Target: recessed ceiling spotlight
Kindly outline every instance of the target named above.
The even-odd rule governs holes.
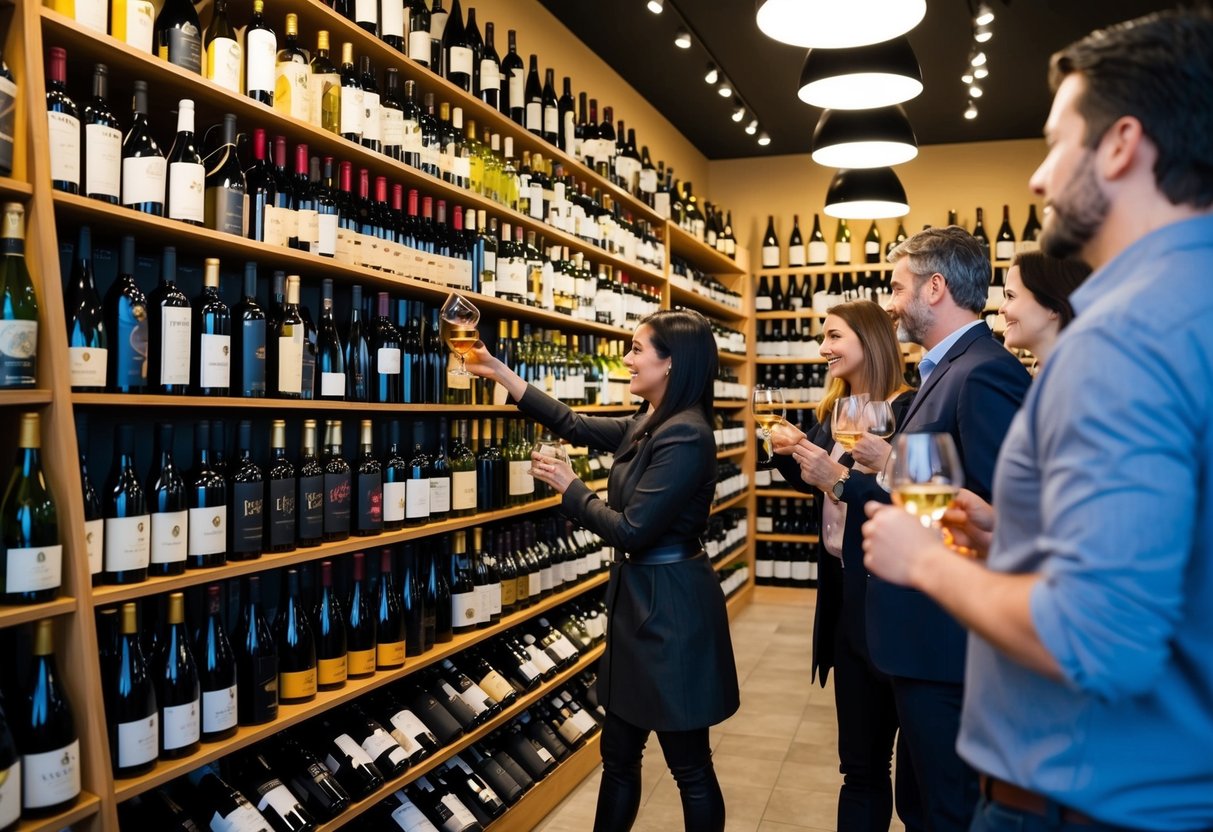
[[[981,2],[978,7],[977,14],[974,19],[974,23],[980,26],[987,25],[993,22],[995,15],[990,5],[986,2]]]
[[[730,83],[726,80],[722,80],[717,88],[717,94],[724,98],[728,98],[733,97],[734,91]]]
[[[708,63],[704,78],[704,82],[710,85],[715,84],[719,79],[719,69],[712,63]]]
[[[975,27],[974,34],[974,40],[978,43],[985,43],[992,39],[993,33],[992,27],[987,24]]]
[[[977,108],[974,102],[970,100],[967,103],[967,107],[964,113],[964,118],[967,120],[972,120],[976,118],[978,114]]]
[[[973,72],[973,77],[977,79],[983,79],[989,76],[989,72],[988,68],[983,66],[983,67],[976,68]]]
[[[758,145],[765,147],[771,143],[771,138],[767,132],[763,131],[759,136],[757,140]]]
[[[680,27],[675,34],[674,42],[676,46],[682,49],[689,49],[692,44],[691,36],[688,30]]]
[[[753,135],[757,133],[758,127],[758,123],[756,119],[752,119],[746,126],[745,131],[748,135]]]
[[[664,0],[648,0],[647,7],[649,11],[655,14],[661,14],[664,6]]]
[[[984,94],[982,88],[976,85],[972,85],[969,89],[969,93],[972,98],[980,98]]]

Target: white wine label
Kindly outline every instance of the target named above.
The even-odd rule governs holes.
[[[402,129],[403,131],[401,144],[403,152],[408,153],[421,154],[423,150],[423,141],[419,123],[413,119],[409,119],[402,122]]]
[[[533,663],[539,670],[541,674],[548,672],[556,667],[555,662],[537,644],[528,644],[527,651]],[[537,588],[533,585],[528,589],[533,598]]]
[[[378,18],[378,10],[376,0],[355,0],[355,21],[359,23],[369,23],[377,26]],[[385,5],[391,5],[391,3],[385,3]]]
[[[452,593],[452,620],[455,626],[467,626],[476,622],[479,614],[476,608],[476,593],[474,592]]]
[[[393,37],[403,38],[405,30],[405,18],[404,3],[391,0],[385,0],[379,11],[380,38]]]
[[[562,660],[575,657],[579,654],[576,648],[565,636],[557,632],[553,632],[554,639],[550,641],[548,646],[555,650]]]
[[[452,473],[452,493],[451,504],[452,510],[459,511],[471,509],[475,509],[477,505],[477,484],[475,471],[457,471]]]
[[[773,573],[776,579],[791,579],[791,561],[779,559],[774,561]]]
[[[773,308],[771,296],[767,295],[756,295],[754,299],[754,306],[756,311],[769,311]]]
[[[265,812],[266,808],[270,808],[283,818],[290,817],[292,812],[298,813],[299,802],[290,790],[276,779],[271,781],[274,785],[266,790],[257,804],[256,808],[260,812]]]
[[[435,515],[448,513],[451,508],[451,478],[446,476],[437,476],[429,478],[430,488],[430,513]]]
[[[422,30],[419,30],[410,32],[408,42],[408,56],[414,60],[422,63],[428,66],[431,62],[431,39],[428,31]]]
[[[383,518],[385,522],[402,521],[406,515],[406,482],[384,482],[383,487]]]
[[[7,828],[15,823],[19,819],[22,800],[21,766],[18,758],[9,768],[0,771],[0,828]]]
[[[344,396],[346,385],[346,373],[325,372],[321,372],[321,395],[325,397],[334,396]]]
[[[391,816],[396,825],[404,832],[439,832],[438,828],[434,826],[418,807],[409,800],[402,790],[396,793],[396,799],[400,801],[401,805],[394,809]]]
[[[541,132],[543,128],[543,111],[542,102],[532,101],[525,104],[525,125],[527,130],[533,132]],[[514,103],[512,99],[511,104]]]
[[[532,464],[529,459],[524,461],[510,460],[508,470],[509,496],[532,495],[535,489],[534,478],[529,472]]]
[[[169,165],[168,180],[168,196],[169,218],[202,224],[205,216],[205,169],[203,165],[195,163],[175,162]]]
[[[377,759],[386,752],[394,751],[403,755],[403,751],[400,746],[391,735],[381,728],[378,728],[364,741],[362,747],[372,759]],[[395,763],[394,755],[389,756]]]
[[[767,559],[757,559],[755,565],[755,573],[757,578],[772,578],[774,575],[774,561]]]
[[[541,573],[537,571],[528,574],[528,594],[532,599],[537,597],[543,592],[543,583]]]
[[[69,366],[70,382],[72,387],[104,387],[106,383],[106,372],[107,352],[106,348],[82,347],[69,347]]]
[[[343,733],[334,738],[333,742],[342,753],[354,764],[373,765],[374,761],[352,737]],[[336,771],[342,767],[330,753],[326,759],[326,763],[332,771]]]
[[[339,217],[336,213],[330,214],[317,214],[317,246],[312,250],[322,256],[331,257],[335,256],[337,245],[337,237]]]
[[[277,45],[275,33],[267,29],[255,29],[247,32],[245,37],[246,59],[246,93],[259,92],[273,92],[274,88]]]
[[[144,569],[148,566],[150,554],[150,519],[148,514],[124,518],[110,518],[105,520],[105,540],[104,549],[105,571],[112,572],[140,569]]]
[[[440,802],[453,814],[453,819],[457,824],[456,829],[462,829],[474,827],[477,823],[475,817],[457,797],[451,794],[445,794],[440,797]]]
[[[237,686],[233,685],[227,688],[213,691],[203,691],[201,699],[202,731],[206,733],[214,733],[228,729],[237,724]]]
[[[490,58],[480,60],[480,89],[499,89],[501,80],[499,63]]]
[[[50,546],[27,548],[11,548],[7,549],[6,588],[7,593],[20,593],[44,590],[59,587],[61,582],[62,548],[59,544]]]
[[[126,768],[143,764],[156,759],[158,755],[158,713],[153,713],[147,717],[137,720],[119,724],[117,733],[118,749],[118,767]]]
[[[187,746],[197,742],[200,738],[200,725],[199,700],[195,700],[181,705],[162,707],[164,750],[170,750]]]
[[[276,67],[273,106],[276,111],[306,122],[310,117],[311,103],[309,92],[310,69],[307,64],[293,61],[278,62]]]
[[[560,121],[558,108],[549,106],[544,108],[543,113],[543,129],[545,133],[557,134],[559,131]]]
[[[836,242],[834,245],[834,255],[835,263],[840,264],[849,264],[851,261],[851,244],[848,242]]]
[[[151,514],[150,562],[163,564],[182,562],[186,560],[187,552],[189,515],[188,510]]]
[[[80,180],[80,123],[78,118],[59,112],[47,112],[48,119],[51,169],[51,179],[58,181],[66,181],[78,185]]]
[[[571,744],[575,744],[583,735],[582,729],[574,722],[572,718],[567,718],[558,727],[558,732],[562,738]]]
[[[262,832],[270,828],[263,817],[250,803],[242,799],[237,808],[225,816],[216,811],[209,822],[211,832]]]
[[[522,71],[518,70],[514,70],[510,76],[508,84],[509,102],[510,109],[516,108],[521,109],[525,107],[525,77]]]
[[[122,160],[122,203],[129,206],[147,202],[159,204],[164,203],[167,168],[166,160],[159,156],[128,158]]]
[[[84,26],[104,35],[108,34],[108,3],[104,0],[75,0],[74,5],[75,19]]]
[[[363,106],[362,127],[362,134],[364,139],[370,141],[381,141],[381,132],[380,95],[376,92],[363,90],[362,99]]]
[[[241,93],[240,85],[243,54],[240,44],[230,38],[214,38],[208,47],[206,58],[206,77],[218,85],[237,94]]]
[[[810,562],[806,560],[793,562],[791,565],[791,577],[793,581],[806,582],[812,579],[810,566]]]
[[[103,569],[105,522],[102,518],[85,522],[85,532],[87,556],[89,565],[89,571],[91,575],[99,574]]]
[[[430,504],[430,493],[429,478],[425,479],[410,479],[405,482],[406,490],[406,517],[412,519],[429,517],[431,511]]]
[[[762,247],[762,264],[763,268],[773,268],[779,266],[780,254],[780,250],[778,246],[772,246],[768,245]]]
[[[995,258],[998,260],[1011,260],[1015,254],[1016,245],[1014,240],[998,240],[995,245]]]
[[[162,341],[160,377],[160,384],[188,385],[190,381],[191,337],[192,316],[190,308],[164,307],[162,311],[162,330],[160,334]]]
[[[34,754],[25,754],[21,756],[23,805],[25,809],[36,809],[51,806],[71,800],[81,792],[81,776],[79,758],[79,740],[74,740],[67,745],[52,751]]]
[[[668,218],[671,216],[671,198],[669,192],[661,191],[654,194],[654,209],[660,216]]]
[[[223,553],[226,549],[227,509],[226,505],[216,507],[194,508],[189,509],[188,535],[188,552],[191,556]]]
[[[230,386],[231,353],[230,336],[203,333],[201,340],[200,387],[205,388],[226,388]]]
[[[151,53],[153,48],[155,9],[153,3],[148,0],[115,0],[113,17],[114,27],[113,36],[124,41],[133,48],[144,53]]]
[[[376,354],[377,362],[376,366],[379,373],[386,375],[395,375],[401,373],[401,351],[397,348],[390,348],[382,347],[378,349]]]
[[[403,145],[404,139],[404,120],[402,111],[388,107],[381,107],[381,120],[382,142],[385,147],[399,147]]]
[[[304,334],[302,326],[294,326],[291,336],[278,338],[279,361],[276,369],[279,391],[286,393],[302,393],[303,347]]]
[[[471,174],[471,161],[469,157],[463,156],[458,156],[453,159],[452,164],[452,171],[455,176],[461,178],[465,181],[469,179]]]
[[[353,134],[361,136],[363,132],[362,120],[364,111],[363,91],[359,88],[347,86],[342,86],[340,90],[340,133],[345,134]]]
[[[470,76],[473,74],[474,59],[473,52],[469,47],[453,46],[449,49],[448,60],[448,64],[446,68],[448,76],[453,73],[464,73]]]
[[[403,709],[392,716],[390,722],[398,733],[396,740],[407,750],[411,747],[420,748],[418,738],[430,734],[429,730],[409,709]]]
[[[300,209],[295,212],[296,222],[296,237],[305,250],[314,251],[319,237],[318,225],[318,212],[311,209]]]
[[[86,124],[85,129],[85,181],[84,194],[89,195],[98,195],[116,198],[120,197],[121,171],[121,132],[113,127],[97,124]]]
[[[480,688],[496,702],[501,703],[511,695],[515,693],[513,686],[495,670],[491,670],[486,676],[479,681]]]
[[[639,180],[639,188],[642,192],[651,194],[656,192],[658,185],[657,171],[651,167],[640,171]]]
[[[827,242],[822,241],[813,241],[808,244],[808,261],[809,265],[822,265],[827,263],[829,250]]]
[[[519,663],[519,671],[531,681],[538,679],[543,673],[536,664],[529,660],[524,660]]]
[[[35,356],[37,340],[37,322],[32,320],[9,319],[11,320],[0,320],[0,355],[21,359],[30,359]]]

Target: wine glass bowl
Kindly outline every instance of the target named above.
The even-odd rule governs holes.
[[[841,397],[834,402],[831,417],[831,433],[835,441],[842,445],[846,452],[850,452],[868,428],[867,409],[869,402],[867,394]]]
[[[561,463],[570,464],[570,458],[561,440],[552,436],[545,431],[536,441],[531,448],[532,456],[536,454],[549,458]]]
[[[884,478],[896,504],[919,519],[924,527],[936,527],[955,497],[964,484],[963,470],[955,444],[949,433],[912,433],[899,435],[894,443]]]
[[[472,303],[456,292],[451,292],[440,310],[440,317],[443,324],[443,337],[450,348],[460,359],[460,367],[450,372],[454,375],[465,376],[471,375],[466,369],[466,354],[474,348],[479,339],[477,326],[480,318],[480,312]]]
[[[765,455],[760,461],[765,463],[774,458],[770,440],[772,429],[784,422],[786,411],[785,401],[782,389],[758,385],[753,389],[751,410],[754,417],[761,430],[763,441],[762,451]]]
[[[887,400],[869,401],[865,408],[866,432],[882,439],[889,440],[894,433],[896,426],[892,406]]]

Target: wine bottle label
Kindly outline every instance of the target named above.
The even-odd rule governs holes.
[[[497,703],[501,703],[515,693],[513,686],[495,670],[490,670],[478,683],[481,689]]]
[[[275,369],[278,391],[285,393],[299,394],[302,390],[303,355],[304,339],[303,326],[292,326],[292,333],[286,337],[278,336],[278,365]]]
[[[105,524],[103,519],[85,521],[85,530],[86,548],[90,575],[97,575],[103,570],[104,562],[103,563]]]
[[[366,676],[374,673],[376,669],[376,663],[377,657],[375,649],[359,650],[350,649],[347,654],[348,676]]]
[[[277,778],[273,778],[258,787],[260,798],[256,806],[258,812],[265,813],[268,808],[282,818],[291,818],[293,813],[298,818],[300,807],[299,802],[288,788]],[[258,829],[262,830],[266,827],[262,824]]]
[[[562,720],[558,727],[558,732],[561,737],[571,745],[579,741],[583,735],[582,729],[570,717]]]
[[[105,542],[104,549],[105,571],[110,572],[144,569],[148,566],[150,555],[150,519],[148,514],[123,518],[109,518],[105,520]]]
[[[551,640],[546,645],[555,651],[562,660],[574,658],[578,655],[578,651],[574,645],[562,634],[554,630],[551,634]]]
[[[48,111],[51,175],[52,180],[69,182],[78,185],[80,181],[80,123],[78,118],[59,112]]]
[[[775,579],[791,579],[791,561],[779,559],[774,561],[773,572]]]
[[[277,44],[275,34],[269,29],[250,29],[245,34],[246,62],[246,93],[262,92],[273,93],[275,89],[275,76]]]
[[[362,136],[365,141],[381,142],[382,131],[381,116],[380,95],[376,92],[364,90],[362,98],[363,107],[362,122]]]
[[[278,694],[282,701],[291,701],[307,699],[315,695],[317,691],[317,669],[313,667],[305,670],[289,672],[279,672]]]
[[[408,761],[408,756],[403,749],[390,734],[381,728],[377,728],[362,744],[363,748],[371,758],[376,760],[386,753],[390,762],[396,767]]]
[[[85,186],[84,191],[87,195],[110,197],[117,199],[120,195],[121,173],[121,132],[113,127],[99,124],[86,124],[85,129]]]
[[[205,217],[204,191],[205,187],[205,167],[200,163],[172,162],[168,167],[168,215],[170,219],[193,222],[201,224]]]
[[[330,474],[326,473],[323,480],[324,484],[324,533],[329,534],[341,534],[348,533],[350,528],[351,502],[351,479],[349,474]]]
[[[81,777],[79,759],[79,740],[74,740],[64,747],[43,753],[21,755],[21,773],[22,805],[26,810],[48,807],[71,800],[81,792]]]
[[[376,356],[376,366],[379,373],[385,375],[396,375],[401,373],[401,352],[399,348],[394,348],[382,347],[377,349]]]
[[[185,561],[187,556],[189,516],[188,510],[173,512],[159,512],[151,515],[150,548],[150,562],[160,564],[176,563]]]
[[[379,20],[380,38],[386,38],[391,37],[403,39],[406,28],[406,14],[404,4],[389,1],[382,3],[379,13]]]
[[[535,490],[534,479],[529,472],[532,466],[531,459],[523,461],[511,460],[508,466],[508,492],[510,496],[523,496],[533,494]]]
[[[378,5],[376,0],[355,0],[355,22],[360,23],[367,23],[373,26],[377,25],[378,15]],[[384,6],[391,5],[390,3],[384,3]]]
[[[412,479],[405,481],[405,517],[409,519],[428,518],[431,512],[430,497],[430,479]]]
[[[258,552],[262,550],[264,515],[264,486],[262,482],[246,483],[237,483],[232,485],[232,538],[231,551],[239,553]]]
[[[408,38],[408,56],[415,61],[422,63],[428,66],[431,62],[431,40],[429,32],[424,30],[416,30],[410,32]]]
[[[345,393],[346,379],[346,373],[325,372],[321,372],[321,397],[328,397],[334,396],[343,397]]]
[[[334,257],[336,253],[339,217],[336,213],[318,213],[317,220],[316,243],[312,251],[326,257]]]
[[[476,607],[476,592],[452,593],[452,622],[455,627],[467,627],[475,624],[478,619],[478,613]]]
[[[206,49],[206,77],[218,85],[237,94],[241,93],[240,85],[243,54],[241,47],[236,41],[230,38],[214,38]]]
[[[442,794],[439,801],[452,813],[452,819],[456,821],[454,825],[448,825],[450,829],[459,830],[471,828],[478,824],[472,812],[453,794]]]
[[[597,728],[597,723],[591,715],[583,708],[573,713],[571,719],[583,733],[587,733],[591,732]]]
[[[780,250],[778,245],[764,245],[762,248],[762,264],[763,268],[773,268],[779,266],[780,255]]]
[[[241,796],[237,808],[225,816],[216,811],[209,821],[210,832],[262,832],[268,828],[265,820],[257,810]]]
[[[269,245],[280,246],[288,246],[288,237],[286,232],[289,209],[271,205],[266,205],[264,212],[264,242]]]
[[[363,92],[360,88],[342,85],[340,92],[340,133],[361,136],[363,131],[362,119],[364,112]]]
[[[421,720],[408,709],[402,709],[391,716],[390,722],[393,727],[392,735],[410,757],[423,747],[418,740],[428,738],[433,741],[433,735]]]
[[[6,829],[16,823],[19,818],[22,805],[22,794],[21,767],[19,758],[6,769],[0,770],[0,828]]]
[[[391,818],[403,832],[438,832],[437,828],[432,823],[412,801],[401,791],[396,792],[396,798],[401,804],[392,811]]]
[[[347,656],[344,654],[335,658],[319,658],[317,665],[317,680],[319,686],[334,686],[343,684],[348,679],[348,667]]]
[[[405,125],[403,114],[400,110],[384,106],[381,109],[381,120],[382,142],[385,148],[394,147],[402,147],[404,143]]]
[[[451,478],[447,476],[434,476],[429,479],[429,514],[434,515],[445,514],[451,510]]]
[[[206,224],[215,230],[244,237],[245,231],[245,194],[232,188],[217,186],[212,186],[206,190]]]
[[[806,560],[802,561],[796,561],[791,564],[791,579],[798,582],[808,582],[811,578],[811,565],[809,561]]]
[[[23,593],[58,588],[61,584],[62,546],[58,545],[28,548],[9,548],[6,553],[6,592],[11,593]]]
[[[548,654],[536,644],[528,644],[527,651],[534,665],[539,669],[541,674],[549,672],[555,668],[556,664]],[[532,595],[538,594],[532,590]]]
[[[374,765],[374,761],[353,738],[347,734],[342,733],[333,738],[333,743],[342,754],[348,758],[348,763],[357,766],[369,766]],[[325,762],[331,772],[338,772],[347,762],[339,763],[331,752],[326,758]]]
[[[1016,245],[1014,240],[998,240],[995,245],[995,258],[998,260],[1010,260],[1014,257]]]
[[[325,491],[323,475],[299,477],[299,498],[295,508],[299,516],[299,538],[305,540],[316,540],[323,534],[324,526]]]
[[[340,91],[340,77],[334,73],[311,75],[309,79],[308,93],[309,121],[315,126],[330,129],[327,124],[338,116]]]
[[[406,482],[384,482],[382,488],[383,522],[395,522],[404,520],[406,515]]]
[[[543,128],[543,109],[542,102],[538,101],[531,101],[526,103],[525,108],[525,126],[528,131],[539,133]],[[513,99],[511,102],[513,106]]]
[[[273,104],[275,110],[291,117],[306,121],[310,115],[310,99],[308,93],[308,86],[310,78],[310,70],[308,64],[289,61],[277,63],[275,77]]]
[[[162,315],[160,384],[188,385],[190,380],[191,336],[191,312],[190,308],[164,307],[160,310]]]
[[[153,4],[145,0],[114,0],[112,19],[113,30],[112,35],[137,50],[146,53],[151,53],[153,49],[153,41],[155,10]]]
[[[382,529],[384,517],[382,474],[377,472],[357,475],[356,484],[358,496],[358,531],[372,531]]]
[[[404,663],[406,654],[406,645],[404,641],[397,642],[381,642],[376,645],[376,667],[383,668],[398,667]]]
[[[163,707],[161,713],[163,737],[163,749],[167,751],[188,746],[200,740],[200,727],[199,700],[197,699],[181,705]]]
[[[202,732],[211,734],[226,730],[237,725],[237,686],[233,685],[227,688],[211,691],[202,691],[201,700],[201,710]]]
[[[167,44],[160,46],[160,58],[169,62],[198,74],[202,73],[201,50],[201,33],[198,28],[190,22],[186,22],[177,27],[168,29],[166,33],[167,37]]]
[[[453,46],[449,48],[447,70],[448,76],[458,73],[463,73],[469,76],[469,80],[473,73],[474,57],[472,49],[462,46]]]
[[[454,471],[451,476],[451,488],[452,492],[451,501],[452,510],[458,511],[471,510],[477,508],[477,484],[475,471]]]
[[[529,574],[528,579],[528,595],[533,598],[539,596],[543,591],[542,569]]]
[[[165,159],[159,156],[126,158],[122,160],[122,201],[124,205],[131,206],[143,203],[164,204],[165,193],[167,166]],[[201,195],[201,189],[197,192]]]
[[[74,16],[77,21],[86,27],[104,35],[108,34],[108,4],[103,0],[74,0]]]
[[[227,541],[227,523],[228,519],[226,506],[189,508],[188,535],[188,555],[196,556],[225,553]]]
[[[200,386],[204,389],[229,388],[230,384],[231,350],[231,339],[229,335],[219,335],[203,333],[201,337],[200,375]]]
[[[501,81],[500,68],[498,62],[490,58],[485,58],[480,60],[480,89],[485,91],[490,90],[499,90]]]

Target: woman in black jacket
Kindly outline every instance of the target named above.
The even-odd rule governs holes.
[[[637,327],[624,362],[631,374],[630,391],[646,401],[635,415],[619,418],[582,416],[528,384],[480,345],[468,356],[467,370],[502,384],[522,412],[574,444],[615,453],[606,503],[584,485],[567,465],[547,457],[533,456],[533,475],[562,494],[563,509],[616,548],[607,595],[609,612],[606,650],[599,664],[598,699],[608,712],[602,739],[603,772],[595,824],[595,832],[622,832],[631,828],[641,803],[641,756],[649,733],[655,730],[681,795],[687,831],[712,832],[724,829],[724,801],[710,760],[709,727],[729,717],[739,706],[737,679],[723,594],[699,539],[706,527],[715,490],[716,452],[712,423],[717,350],[708,322],[696,312],[666,310],[646,317]]]
[[[831,307],[825,321],[821,356],[829,361],[830,386],[816,409],[817,422],[806,434],[786,424],[772,432],[776,466],[793,487],[816,495],[822,539],[813,635],[813,672],[824,686],[831,667],[834,671],[840,766],[844,779],[839,795],[837,829],[853,832],[888,832],[893,807],[890,764],[898,722],[891,688],[887,678],[872,666],[868,653],[865,628],[866,571],[863,564],[863,512],[851,511],[834,497],[834,486],[848,476],[855,461],[831,437],[831,413],[835,402],[842,396],[867,394],[871,400],[889,400],[899,422],[914,394],[904,383],[902,358],[891,319],[877,304],[862,300]],[[898,793],[915,788],[904,763],[898,769]],[[909,830],[915,828],[912,818],[903,818]]]

